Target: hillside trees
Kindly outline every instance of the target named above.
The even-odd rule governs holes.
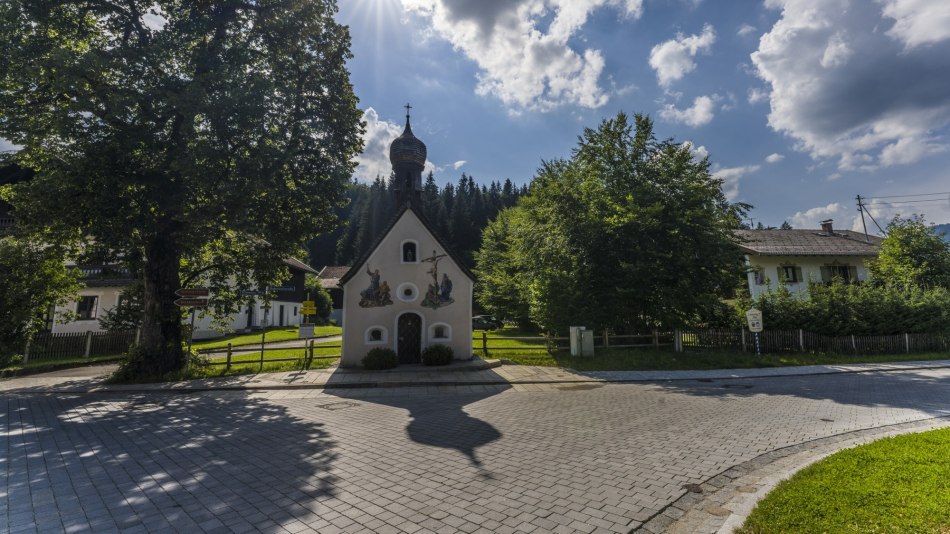
[[[477,256],[478,296],[480,304],[506,318],[521,318],[526,307],[529,319],[546,330],[563,333],[571,323],[623,332],[659,326],[672,327],[683,325],[698,314],[719,305],[721,293],[734,286],[744,267],[733,233],[748,206],[729,204],[722,191],[722,182],[710,175],[708,160],[694,161],[688,147],[670,140],[657,141],[650,118],[635,114],[632,122],[622,113],[603,121],[597,129],[585,129],[570,159],[545,162],[537,173],[529,194],[521,199],[517,207],[500,215],[485,231],[486,238]]]
[[[518,188],[509,179],[503,182],[493,181],[488,184],[477,184],[474,178],[463,173],[457,183],[439,187],[431,171],[424,182],[420,200],[421,210],[436,231],[470,266],[474,265],[474,254],[480,245],[483,228],[504,208],[511,206],[527,191],[526,187]],[[326,265],[349,265],[366,253],[390,221],[398,207],[394,201],[391,183],[378,178],[369,184],[351,182],[347,189],[348,204],[337,211],[342,223],[339,228],[312,241],[309,248],[311,264],[319,268]]]
[[[92,238],[118,262],[131,256],[140,257],[144,291],[141,357],[133,374],[160,375],[183,366],[181,311],[172,303],[181,285],[211,283],[224,295],[237,284],[278,282],[287,274],[279,259],[299,252],[305,241],[332,226],[332,210],[339,204],[361,143],[360,116],[344,62],[350,57],[348,28],[336,23],[334,0],[287,0],[188,2],[181,0],[141,0],[84,2],[12,0],[0,3],[0,135],[21,147],[11,159],[37,172],[29,182],[15,186],[12,199],[20,225],[44,243],[58,244]]]

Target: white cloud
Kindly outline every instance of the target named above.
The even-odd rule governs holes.
[[[700,34],[685,36],[679,33],[676,38],[661,43],[653,47],[650,53],[649,64],[656,72],[659,84],[664,87],[668,87],[672,83],[680,79],[697,67],[693,59],[698,53],[708,53],[716,39],[715,29],[707,23]]]
[[[768,91],[758,88],[750,88],[748,92],[748,102],[751,104],[755,104],[768,99]]]
[[[836,219],[843,220],[848,214],[849,208],[837,202],[803,211],[797,212],[788,219],[793,227],[799,229],[816,229],[820,228],[820,222],[829,219]]]
[[[168,21],[163,15],[161,7],[157,4],[153,4],[143,16],[142,19],[144,25],[154,31],[161,31],[167,23]]]
[[[734,200],[738,197],[739,187],[739,182],[745,175],[753,173],[760,169],[760,165],[749,165],[747,166],[742,166],[725,168],[721,168],[713,172],[713,176],[723,181],[723,191],[728,200]]]
[[[364,151],[356,157],[357,167],[353,174],[357,179],[366,182],[372,182],[378,176],[387,180],[392,170],[389,158],[389,149],[392,141],[401,135],[404,127],[398,124],[381,119],[373,108],[369,107],[364,112],[362,119],[366,124],[364,136]],[[426,159],[423,175],[441,170],[430,161]]]
[[[455,162],[452,164],[453,169],[457,170],[459,169],[467,163],[468,162],[464,160],[460,160]]]
[[[757,27],[747,24],[742,24],[737,31],[737,35],[744,37],[744,36],[748,35],[757,31]]]
[[[784,155],[777,153],[773,153],[766,157],[765,160],[768,163],[772,164],[780,162],[784,159]]]
[[[950,38],[950,3],[945,0],[883,0],[884,7],[883,12],[884,16],[894,20],[894,25],[887,31],[887,35],[899,40],[903,43],[906,49],[935,44]]]
[[[859,0],[767,0],[766,6],[782,9],[781,17],[769,31],[761,37],[758,50],[751,55],[758,76],[769,84],[769,126],[796,139],[796,149],[808,153],[813,159],[836,161],[839,170],[872,170],[885,166],[910,163],[947,148],[938,131],[950,123],[950,50],[945,41],[950,35],[950,26],[932,27],[922,21],[933,19],[942,20],[949,2],[921,2],[909,0],[883,0],[884,9],[871,9]],[[919,40],[904,31],[901,21],[908,28],[923,27]],[[750,90],[750,102],[759,97]]]
[[[14,144],[6,139],[0,138],[0,153],[9,152],[18,150],[23,147]]]
[[[874,222],[875,221],[883,227],[896,215],[901,214],[901,209],[879,200],[873,200],[865,205],[870,216],[866,215],[862,224],[861,214],[854,205],[847,205],[837,202],[797,212],[788,219],[795,228],[804,229],[819,229],[821,221],[831,219],[835,221],[834,225],[836,229],[850,230],[863,233],[866,224],[869,234],[881,234]],[[908,210],[904,209],[904,214],[910,214]]]
[[[694,127],[702,126],[711,122],[714,117],[715,102],[713,97],[707,96],[701,96],[694,99],[693,105],[689,108],[681,109],[676,108],[673,104],[668,104],[658,111],[660,117],[666,121],[682,123]]]
[[[607,103],[609,97],[599,82],[604,68],[604,58],[599,50],[572,48],[578,33],[594,10],[604,7],[613,7],[629,18],[639,18],[642,13],[642,0],[401,0],[406,9],[429,19],[435,33],[445,39],[479,66],[476,94],[496,96],[515,113],[524,109],[548,110],[567,103],[595,109]]]
[[[701,145],[697,146],[691,141],[687,141],[685,144],[689,146],[693,159],[698,161],[703,159],[709,156],[708,150],[705,146]]]
[[[820,61],[821,66],[827,68],[833,68],[845,64],[853,53],[844,36],[839,32],[835,34],[830,38]]]

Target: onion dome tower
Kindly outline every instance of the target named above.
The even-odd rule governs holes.
[[[419,198],[422,190],[422,175],[427,155],[427,150],[425,144],[413,135],[410,124],[409,111],[412,107],[407,103],[406,125],[403,133],[393,141],[390,147],[390,159],[395,176],[393,185],[393,189],[398,202],[402,204]]]

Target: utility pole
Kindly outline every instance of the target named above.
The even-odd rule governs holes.
[[[866,223],[865,218],[865,209],[861,195],[857,195],[856,200],[857,198],[858,207],[861,214],[862,220],[862,224],[866,241],[866,242],[870,243],[869,238],[867,231]]]

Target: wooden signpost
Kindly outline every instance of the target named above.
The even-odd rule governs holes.
[[[191,323],[188,347],[186,355],[186,368],[189,366],[194,332],[194,326],[196,313],[196,309],[200,307],[206,307],[208,304],[208,299],[210,292],[209,288],[202,287],[196,288],[181,288],[176,290],[175,294],[180,297],[174,301],[174,304],[180,307],[191,307]]]

